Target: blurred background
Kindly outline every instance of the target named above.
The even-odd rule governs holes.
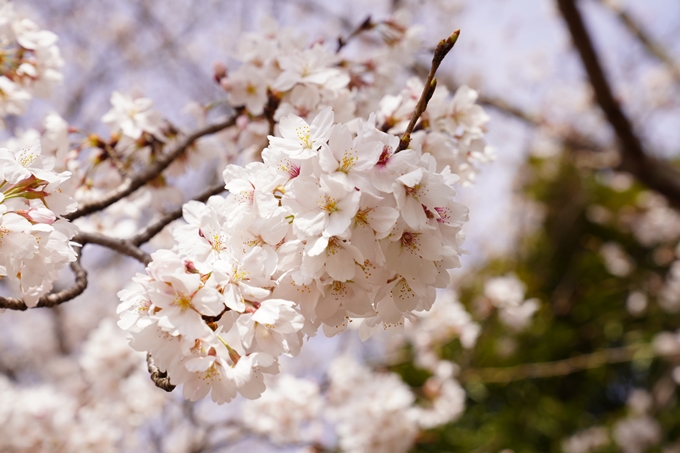
[[[314,337],[302,356],[283,365],[285,372],[317,382],[323,394],[325,372],[334,356],[347,354],[378,375],[398,376],[417,402],[433,401],[432,372],[422,367],[420,353],[434,354],[454,367],[451,372],[464,391],[457,400],[442,400],[455,413],[449,422],[420,431],[397,449],[377,445],[349,447],[331,415],[306,438],[282,439],[235,422],[248,419],[241,401],[220,407],[209,402],[189,403],[152,387],[137,356],[128,357],[124,335],[115,327],[116,293],[142,266],[105,252],[92,259],[98,278],[82,297],[57,309],[0,313],[0,422],[22,418],[29,439],[43,417],[51,418],[49,435],[57,439],[60,426],[78,426],[86,451],[144,451],[175,452],[298,451],[393,451],[495,453],[680,452],[680,409],[676,403],[680,377],[680,214],[680,180],[676,168],[680,139],[680,2],[669,0],[559,0],[425,0],[359,1],[251,0],[21,1],[15,7],[58,36],[65,80],[50,99],[34,101],[27,116],[7,118],[5,134],[40,127],[45,114],[56,111],[71,125],[105,135],[101,118],[109,109],[112,90],[144,94],[174,125],[190,127],[194,121],[185,108],[191,102],[207,104],[225,96],[213,79],[213,64],[218,61],[231,67],[236,43],[244,32],[257,31],[267,16],[314,39],[334,40],[351,32],[370,16],[377,21],[397,14],[419,29],[424,48],[409,73],[394,77],[424,76],[435,43],[460,28],[461,38],[438,72],[438,80],[452,90],[465,83],[479,92],[479,100],[491,118],[487,137],[497,159],[483,168],[473,187],[460,188],[460,201],[470,207],[463,267],[452,274],[452,289],[441,297],[462,306],[471,319],[443,309],[428,316],[403,337],[379,336],[363,344],[353,330],[333,339]],[[102,370],[139,366],[142,370],[134,383],[102,382]],[[65,444],[35,444],[6,444],[4,451],[69,451]],[[568,25],[579,21],[564,6],[576,3],[588,33],[573,39]],[[120,399],[128,399],[118,418],[101,415]],[[110,363],[89,365],[90,350],[98,350]],[[464,337],[465,326],[478,326],[471,345]],[[598,67],[605,72],[604,84],[593,75]],[[110,401],[92,396],[109,392]],[[94,413],[99,425],[85,422]],[[597,53],[588,61],[587,46]],[[315,425],[314,414],[304,422]],[[356,40],[377,39],[369,34]]]

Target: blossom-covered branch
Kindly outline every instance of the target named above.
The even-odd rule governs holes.
[[[73,261],[70,266],[75,276],[75,281],[73,285],[60,291],[42,297],[38,300],[36,305],[29,306],[21,299],[6,297],[0,297],[0,309],[6,309],[24,311],[29,308],[42,307],[53,307],[73,299],[82,294],[87,287],[88,283],[86,270],[82,266],[79,259]]]
[[[170,223],[182,217],[183,211],[183,207],[180,207],[166,214],[161,218],[146,227],[140,232],[133,237],[129,239],[130,243],[136,246],[146,243],[163,230]],[[192,200],[199,202],[206,202],[211,196],[220,194],[225,191],[224,185],[222,182],[210,187]]]
[[[94,201],[81,204],[76,211],[64,217],[69,220],[74,220],[81,217],[104,209],[116,202],[131,194],[144,185],[157,177],[177,159],[198,139],[204,136],[218,132],[234,125],[236,120],[235,115],[223,121],[206,127],[189,134],[173,147],[169,152],[147,167],[134,175],[124,180],[123,184],[108,193],[101,199]]]

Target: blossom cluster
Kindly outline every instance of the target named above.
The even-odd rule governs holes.
[[[20,115],[24,113],[32,96],[45,97],[49,96],[52,87],[62,81],[62,75],[59,69],[64,65],[58,48],[55,44],[58,37],[50,31],[42,30],[32,21],[17,14],[12,3],[6,0],[1,0],[0,5],[0,91],[0,119],[10,115]]]
[[[515,331],[520,331],[528,327],[534,314],[536,313],[540,305],[539,300],[534,298],[525,300],[525,296],[526,286],[513,273],[505,276],[492,278],[485,283],[484,290],[484,294],[492,304],[498,309],[500,321]]]
[[[355,118],[367,118],[375,111],[377,126],[393,135],[403,133],[423,90],[423,83],[416,76],[408,80],[405,88],[397,95],[390,95],[403,86],[403,81],[395,79],[394,74],[413,63],[415,54],[421,47],[419,27],[408,25],[399,14],[370,26],[382,36],[384,44],[371,51],[347,56],[335,51],[322,41],[317,41],[310,46],[292,30],[278,29],[273,22],[265,24],[263,33],[248,33],[243,36],[233,57],[241,64],[233,71],[219,64],[214,75],[227,92],[230,105],[243,108],[245,112],[234,131],[238,144],[246,150],[246,155],[257,157],[266,143],[266,136],[271,133],[268,117],[276,123],[292,112],[309,122],[323,109],[332,107],[337,122],[348,122]],[[420,123],[423,127],[413,135],[412,148],[433,155],[437,160],[440,172],[447,165],[466,184],[473,183],[479,166],[493,159],[493,149],[486,144],[484,134],[489,118],[477,101],[478,93],[464,84],[452,95],[445,86],[438,87]]]
[[[229,197],[213,197],[207,203],[191,202],[184,205],[185,226],[174,229],[175,249],[156,252],[146,274],[135,277],[136,287],[121,292],[121,327],[130,330],[134,349],[150,351],[175,383],[184,384],[184,395],[194,400],[211,392],[216,402],[229,401],[236,393],[255,398],[264,390],[262,372],[277,372],[276,356],[298,354],[304,334],[312,336],[320,326],[328,337],[344,331],[350,322],[360,319],[362,336],[367,337],[380,328],[402,330],[405,319],[413,318],[415,310],[428,310],[434,302],[437,287],[444,288],[449,282],[448,269],[460,266],[461,227],[467,219],[467,208],[454,201],[456,176],[447,167],[438,173],[434,157],[408,149],[398,152],[399,137],[380,131],[370,119],[334,124],[333,110],[325,108],[310,123],[291,113],[279,122],[281,137],[269,136],[270,145],[262,153],[264,163],[254,162],[244,167],[230,165],[223,171]]]
[[[154,392],[142,357],[128,346],[123,333],[111,318],[103,319],[83,343],[79,360],[68,360],[54,351],[54,344],[59,342],[50,333],[49,322],[44,323],[34,317],[31,325],[43,328],[44,332],[39,341],[49,344],[36,361],[49,377],[49,381],[38,385],[28,385],[0,375],[0,447],[0,451],[20,453],[57,451],[67,453],[90,451],[110,453],[121,451],[149,451],[150,447],[139,429],[165,406],[169,398],[162,392]],[[83,317],[82,309],[78,316]]]
[[[57,271],[78,257],[71,240],[78,230],[61,216],[77,209],[76,201],[69,195],[71,183],[70,172],[53,172],[54,158],[41,155],[40,141],[35,141],[32,147],[13,152],[6,148],[0,148],[0,277],[8,276],[19,280],[21,293],[24,301],[29,307],[36,305],[40,297],[52,289],[52,283],[57,277]]]

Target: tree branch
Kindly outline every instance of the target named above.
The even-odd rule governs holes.
[[[80,217],[102,210],[134,192],[141,187],[161,174],[170,164],[184,153],[188,147],[192,145],[196,140],[206,135],[215,133],[234,125],[236,120],[236,114],[228,119],[219,123],[209,126],[192,133],[179,142],[169,153],[163,156],[148,167],[140,171],[132,177],[128,178],[118,187],[110,192],[102,199],[83,204],[74,212],[63,217],[71,221]]]
[[[596,152],[602,151],[602,146],[589,137],[580,133],[572,128],[564,125],[556,124],[551,124],[539,115],[527,111],[500,98],[486,95],[480,94],[478,98],[479,105],[490,107],[503,114],[516,118],[530,126],[535,127],[544,127],[552,132],[566,145],[574,149],[584,149]],[[449,75],[438,78],[453,92],[460,85]],[[428,68],[424,65],[418,63],[411,68],[414,73],[423,76],[428,72]]]
[[[664,355],[656,352],[649,344],[636,344],[628,346],[602,350],[569,358],[564,360],[540,363],[524,364],[509,367],[495,368],[468,369],[463,371],[459,377],[460,381],[479,381],[487,383],[507,383],[520,380],[538,378],[544,378],[562,376],[589,369],[597,368],[609,364],[628,362],[634,360],[652,359]]]
[[[98,233],[80,232],[74,237],[73,241],[77,242],[83,245],[88,244],[95,244],[109,248],[117,252],[135,259],[139,261],[146,266],[151,262],[151,258],[149,254],[145,252],[135,245],[131,240],[115,238]]]
[[[136,235],[128,240],[133,246],[139,246],[147,242],[163,230],[169,223],[182,217],[183,213],[183,206],[180,207],[166,214],[160,219],[146,227],[146,228]],[[211,196],[219,194],[226,190],[223,182],[222,182],[209,188],[193,199],[195,201],[206,202]]]
[[[655,158],[645,153],[643,146],[633,129],[632,124],[623,112],[618,102],[614,97],[610,86],[605,76],[591,39],[586,29],[579,11],[574,0],[556,0],[560,10],[566,22],[574,44],[578,51],[594,91],[596,100],[619,139],[621,152],[621,160],[620,169],[629,172],[638,178],[642,183],[664,195],[673,206],[680,207],[680,172],[673,168],[670,163]]]
[[[375,25],[372,21],[370,14],[366,19],[345,38],[341,37],[338,37],[337,44],[336,53],[340,52],[353,38],[365,31],[371,30]]]
[[[613,1],[609,0],[599,0],[597,1],[614,13],[631,34],[633,34],[649,53],[666,66],[671,73],[676,82],[680,82],[680,70],[677,64],[666,51],[663,47],[654,41],[643,29],[639,23],[631,16]]]
[[[150,374],[150,378],[158,388],[165,390],[167,392],[171,392],[175,389],[175,385],[171,384],[170,380],[167,376],[167,372],[161,371],[155,364],[153,358],[150,353],[147,353],[146,360],[147,360],[148,370]]]
[[[36,307],[53,307],[73,299],[81,294],[86,289],[88,282],[87,277],[87,273],[80,263],[80,253],[77,260],[72,262],[70,266],[75,276],[75,281],[72,286],[63,290],[47,295],[40,298]],[[5,308],[13,310],[24,311],[29,308],[22,299],[14,298],[8,298],[0,297],[0,309]]]

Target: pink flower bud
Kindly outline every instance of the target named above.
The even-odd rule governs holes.
[[[227,73],[227,68],[225,64],[219,61],[218,61],[213,64],[214,76],[215,80],[219,83],[222,79],[226,77]]]
[[[46,208],[40,207],[42,208],[32,208],[27,211],[23,210],[17,211],[18,214],[24,217],[33,223],[39,223],[51,225],[56,221],[56,214],[50,210]]]

